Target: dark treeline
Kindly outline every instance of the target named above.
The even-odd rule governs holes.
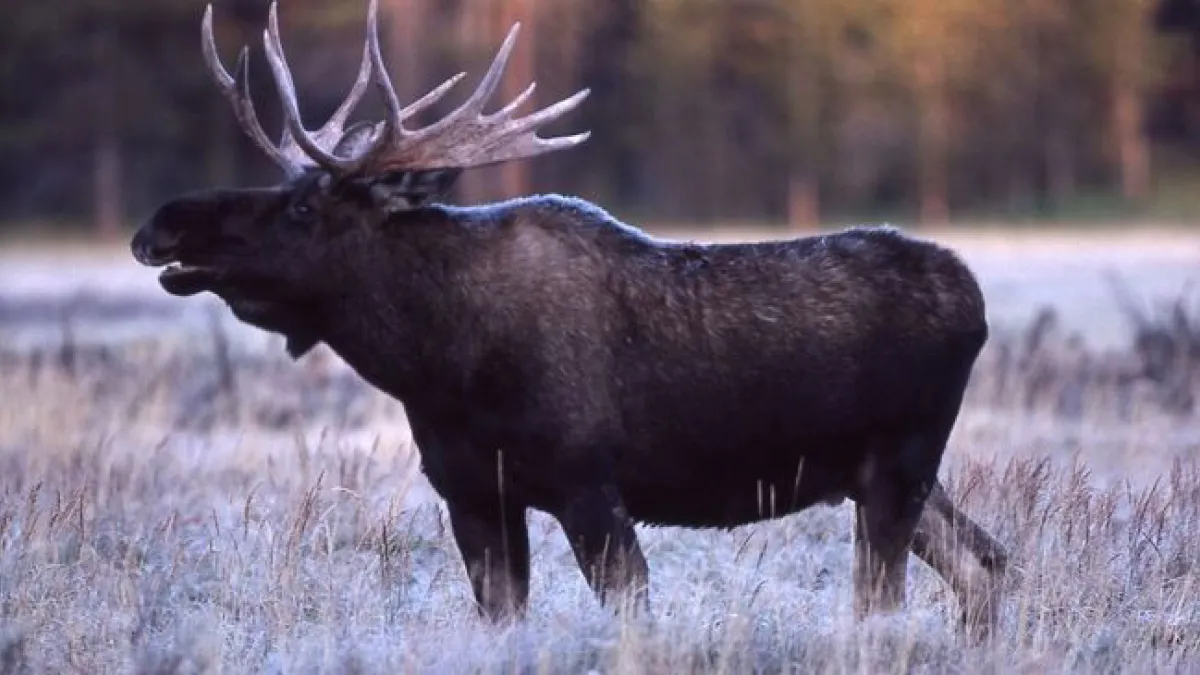
[[[978,215],[1055,215],[1094,201],[1136,207],[1200,161],[1199,11],[1191,0],[382,0],[386,59],[400,95],[409,100],[463,69],[470,76],[427,120],[463,100],[514,20],[522,21],[522,34],[501,93],[510,98],[536,78],[540,105],[589,86],[593,94],[579,111],[547,132],[594,131],[579,150],[468,173],[455,198],[471,203],[540,189],[581,194],[628,217],[684,221],[788,221],[799,228],[834,218],[891,217],[930,223]],[[204,0],[65,0],[11,3],[0,22],[0,92],[0,222],[85,223],[113,233],[170,193],[220,183],[266,183],[278,174],[238,130],[230,110],[206,75],[199,45]],[[318,126],[342,98],[358,66],[367,0],[283,0],[279,9],[285,44],[308,126]],[[232,69],[240,45],[250,45],[252,87],[264,125],[277,131],[280,109],[261,47],[267,0],[219,0],[213,9],[222,60]],[[372,92],[357,116],[376,116],[382,110]]]

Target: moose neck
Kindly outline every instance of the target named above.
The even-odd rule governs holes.
[[[334,278],[336,291],[326,300],[328,318],[323,332],[325,342],[367,382],[408,404],[418,396],[428,400],[447,382],[444,372],[453,352],[446,347],[463,338],[454,329],[452,318],[461,300],[466,266],[461,261],[470,237],[456,223],[406,214],[392,219],[378,230],[360,236],[349,245],[351,264],[344,265]]]

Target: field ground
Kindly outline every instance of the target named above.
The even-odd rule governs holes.
[[[211,350],[208,298],[178,301],[158,291],[154,271],[137,267],[122,248],[10,246],[0,250],[0,347],[27,354],[63,340],[65,312],[73,342],[126,346],[135,368],[62,369],[19,359],[0,362],[0,672],[379,672],[1031,672],[1197,672],[1200,665],[1200,482],[1198,418],[1140,408],[1126,418],[1097,403],[1069,420],[1043,409],[974,404],[963,410],[942,472],[952,494],[1011,550],[1015,562],[998,641],[989,646],[968,645],[955,632],[956,607],[946,585],[915,558],[910,564],[908,609],[857,625],[850,616],[851,506],[827,507],[730,532],[641,528],[655,605],[650,617],[617,619],[596,605],[554,521],[530,513],[534,573],[530,617],[514,626],[489,627],[476,620],[464,572],[437,499],[420,477],[400,406],[362,387],[338,399],[331,365],[318,358],[287,364],[279,341],[226,321],[239,390],[229,419],[186,424],[223,392],[198,386],[209,361],[185,361]],[[1022,331],[1044,305],[1056,307],[1066,328],[1097,350],[1128,351],[1133,337],[1103,278],[1113,268],[1146,303],[1177,298],[1190,278],[1200,282],[1200,235],[1144,231],[1136,235],[931,233],[959,249],[980,275],[996,332]],[[318,401],[279,424],[258,423],[257,410],[300,392]],[[696,239],[727,240],[728,232],[691,232]],[[327,414],[339,406],[356,411],[352,421]]]

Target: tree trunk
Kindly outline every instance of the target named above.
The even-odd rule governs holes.
[[[207,179],[211,185],[231,185],[237,183],[237,164],[234,160],[235,149],[234,144],[235,134],[242,132],[234,127],[234,123],[223,98],[213,97],[213,112],[210,116],[210,134],[207,150]]]
[[[101,239],[110,241],[117,238],[121,232],[123,195],[122,191],[120,147],[118,138],[112,128],[105,128],[97,135],[94,151],[93,178],[94,200],[94,220],[97,233]]]
[[[947,151],[948,140],[945,125],[948,117],[942,97],[938,91],[927,98],[922,107],[920,123],[919,174],[919,221],[925,225],[939,225],[949,222]]]
[[[822,107],[826,104],[827,92],[823,91],[821,75],[818,64],[819,53],[813,47],[819,36],[811,32],[818,19],[809,12],[799,16],[800,21],[791,25],[788,33],[786,54],[788,61],[785,99],[787,107],[792,166],[787,177],[787,218],[789,228],[797,230],[813,229],[818,226],[820,218],[819,171],[820,146],[824,141],[822,125]]]
[[[1074,197],[1077,187],[1077,179],[1074,153],[1070,141],[1061,128],[1053,131],[1047,140],[1045,148],[1045,156],[1047,175],[1047,188],[1051,202],[1055,208],[1060,207]]]
[[[424,94],[426,90],[429,59],[425,52],[427,45],[422,38],[430,28],[431,24],[426,0],[391,0],[389,4],[389,18],[390,49],[389,68],[396,91],[402,106]],[[424,111],[406,126],[413,127],[422,126],[428,123],[428,112]]]
[[[95,108],[92,113],[95,124],[93,128],[93,223],[98,237],[103,240],[113,240],[119,236],[122,222],[123,188],[121,172],[120,139],[115,113],[119,110],[119,92],[117,88],[120,74],[114,71],[121,64],[108,62],[102,59],[109,36],[108,31],[97,31],[91,36],[90,51],[99,67],[93,72],[90,86]]]
[[[459,34],[461,47],[460,54],[474,56],[487,51],[483,46],[491,44],[490,31],[493,22],[491,15],[495,10],[497,0],[477,0],[471,6],[462,8],[459,12]],[[485,168],[464,171],[457,182],[458,198],[469,205],[487,201],[489,192],[487,178],[495,171]],[[478,78],[482,76],[481,72],[460,86],[474,87],[478,82]],[[487,57],[484,58],[482,67],[486,67]],[[500,45],[496,44],[493,49]]]
[[[919,65],[917,73],[918,119],[918,144],[919,220],[924,225],[940,225],[949,222],[948,190],[949,112],[945,92],[945,81],[940,54],[927,56],[928,62]]]
[[[1009,162],[1007,174],[1006,197],[1007,208],[1010,214],[1016,215],[1026,213],[1033,208],[1037,200],[1037,189],[1032,175],[1027,165],[1021,161],[1025,156],[1019,155]]]
[[[1148,46],[1147,42],[1152,6],[1148,0],[1132,2],[1125,19],[1117,27],[1113,46],[1120,57],[1113,65],[1114,69],[1111,75],[1112,128],[1123,197],[1128,200],[1139,201],[1147,197],[1150,190],[1150,155],[1147,140],[1143,132],[1145,110],[1141,92]]]
[[[533,0],[501,0],[502,10],[497,15],[498,22],[494,34],[495,44],[499,46],[499,42],[516,21],[522,22],[517,44],[514,48],[499,93],[505,104],[518,96],[534,79],[533,61],[536,48],[536,22],[533,12]],[[499,164],[498,196],[505,198],[517,197],[528,192],[530,187],[530,165],[528,161],[517,160]],[[536,92],[524,106],[522,113],[536,108],[537,97]],[[493,102],[494,107],[499,102]]]
[[[1127,85],[1118,85],[1113,100],[1114,109],[1113,114],[1115,138],[1120,172],[1122,194],[1126,199],[1140,201],[1148,196],[1150,185],[1150,169],[1149,152],[1146,140],[1142,130],[1144,115],[1143,103],[1135,87]]]
[[[819,183],[814,171],[794,170],[789,177],[788,188],[788,223],[790,228],[796,230],[806,230],[818,228],[820,222]]]

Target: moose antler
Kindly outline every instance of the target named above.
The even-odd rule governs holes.
[[[442,119],[421,129],[407,129],[403,123],[443,98],[466,73],[456,74],[402,109],[382,59],[378,34],[378,0],[370,0],[366,42],[358,78],[346,99],[322,129],[312,133],[304,128],[294,85],[284,54],[280,35],[276,2],[271,3],[267,30],[263,34],[264,47],[283,106],[284,128],[281,143],[276,147],[268,139],[256,117],[248,92],[246,51],[243,47],[238,63],[238,79],[229,76],[217,59],[211,25],[211,4],[204,16],[204,54],[214,78],[232,104],[242,128],[258,146],[292,175],[314,162],[339,177],[370,175],[404,170],[475,167],[527,157],[574,146],[589,138],[590,132],[551,138],[537,137],[537,129],[574,109],[590,93],[587,89],[521,118],[512,114],[531,97],[537,83],[532,83],[503,109],[484,115],[483,108],[499,84],[521,25],[514,24],[475,91],[462,105]],[[371,138],[362,139],[364,129],[356,128],[349,132],[344,129],[346,119],[372,79],[384,98],[387,119],[374,124]]]
[[[407,169],[468,168],[536,155],[577,145],[589,137],[590,132],[547,139],[536,136],[537,129],[575,108],[589,93],[588,89],[524,117],[514,119],[513,114],[533,93],[536,83],[532,83],[511,102],[495,113],[484,115],[482,109],[500,82],[520,27],[519,23],[513,25],[488,70],[471,96],[461,106],[439,121],[419,130],[405,129],[404,122],[441,99],[466,73],[460,73],[448,79],[408,106],[401,108],[381,56],[378,34],[378,0],[370,0],[366,50],[372,62],[375,83],[383,96],[388,115],[373,141],[356,156],[344,158],[333,155],[303,129],[294,85],[284,57],[279,32],[276,3],[271,4],[268,29],[264,33],[264,44],[284,107],[286,123],[306,153],[328,170],[341,174],[373,174]]]
[[[251,140],[291,177],[298,175],[314,162],[303,143],[296,142],[294,126],[284,125],[279,146],[272,143],[258,120],[249,91],[248,58],[247,48],[242,48],[235,66],[236,78],[226,71],[217,54],[212,25],[212,4],[206,8],[202,24],[202,50],[211,76],[233,108],[241,127]],[[343,137],[345,124],[354,107],[359,103],[369,84],[373,62],[367,45],[364,51],[358,75],[347,96],[323,126],[311,135],[304,131],[304,141],[311,145],[332,150]]]

